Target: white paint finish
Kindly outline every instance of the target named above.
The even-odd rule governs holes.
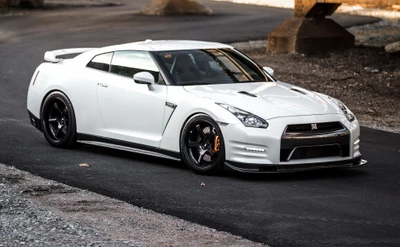
[[[132,78],[111,74],[103,74],[105,75],[98,79],[97,95],[102,117],[108,132],[107,136],[114,139],[123,140],[128,142],[139,143],[151,146],[158,147],[161,139],[163,118],[166,99],[166,86],[155,85],[149,86],[148,85],[135,83]],[[102,84],[107,85],[107,87],[101,86]]]
[[[59,62],[63,60],[63,59],[57,57],[59,56],[63,56],[67,55],[84,53],[85,52],[96,49],[97,48],[71,48],[69,49],[63,49],[59,50],[47,51],[44,56],[44,60],[50,62]]]
[[[197,113],[203,113],[208,115],[216,121],[219,122],[223,122],[231,124],[241,124],[241,122],[232,114],[223,108],[217,105],[214,101],[191,94],[186,92],[184,88],[180,86],[169,86],[168,89],[167,102],[171,102],[176,103],[177,107],[170,120],[170,122],[165,130],[161,141],[160,148],[178,152],[180,151],[179,146],[179,135],[186,120],[191,116]]]
[[[356,119],[351,125],[343,115],[335,114],[330,114],[328,115],[314,115],[299,117],[295,117],[277,118],[269,121],[269,125],[268,129],[247,128],[240,124],[233,124],[226,126],[220,126],[224,136],[226,149],[226,159],[230,161],[241,163],[264,164],[283,164],[287,165],[313,163],[314,162],[325,162],[342,160],[342,157],[335,157],[299,160],[294,160],[282,163],[280,160],[280,151],[281,137],[286,126],[292,124],[303,124],[329,122],[340,121],[350,132],[350,157],[353,157],[353,148],[354,142],[359,136],[359,132],[360,130]],[[265,155],[245,150],[244,148],[249,146],[268,149]]]
[[[154,77],[151,73],[147,72],[138,72],[140,73],[136,73],[133,78],[136,83],[142,84],[146,84],[150,85],[155,83],[155,81]]]
[[[77,123],[77,128],[79,133],[84,133],[93,135],[98,136],[107,136],[107,130],[104,122],[101,116],[101,113],[97,98],[98,83],[107,73],[101,71],[88,68],[85,67],[77,69],[76,80],[73,80],[68,83],[71,93],[76,97],[73,97],[74,101],[73,104],[75,112]]]
[[[268,74],[272,76],[274,76],[274,70],[272,68],[268,67],[263,67],[264,71]]]
[[[71,101],[74,108],[77,122],[78,132],[140,144],[172,151],[179,152],[179,137],[186,120],[194,114],[200,113],[207,114],[217,122],[221,122],[220,127],[224,137],[227,160],[238,162],[258,164],[280,164],[280,139],[285,127],[289,124],[304,124],[339,121],[351,132],[350,149],[351,158],[358,151],[357,146],[353,148],[354,143],[359,139],[360,129],[357,120],[350,123],[341,111],[328,96],[310,91],[282,82],[243,83],[229,84],[192,86],[168,86],[155,84],[149,85],[135,83],[133,79],[85,67],[87,63],[96,55],[116,50],[172,50],[218,48],[230,48],[223,44],[187,41],[147,41],[100,48],[83,53],[75,58],[57,63],[44,63],[37,68],[40,72],[33,87],[30,81],[27,103],[27,107],[35,116],[40,118],[40,106],[45,95],[52,90],[63,91]],[[257,115],[267,120],[270,126],[266,129],[247,128],[231,113],[217,104],[217,102],[229,104]],[[318,159],[289,161],[284,164],[297,164],[334,161],[344,159],[340,157]],[[166,106],[166,102],[176,104],[175,110]],[[258,97],[237,93],[244,90]],[[265,150],[265,152],[255,152],[251,149]]]
[[[265,119],[293,116],[302,116],[341,113],[338,109],[328,101],[313,93],[304,89],[305,95],[296,91],[291,90],[292,86],[287,87],[287,84],[276,82],[262,83],[238,83],[234,85],[230,84],[191,86],[185,86],[185,90],[198,96],[211,99],[216,102],[230,104],[243,110],[248,111]],[[237,93],[243,91],[248,92],[258,97],[253,97],[239,93]]]

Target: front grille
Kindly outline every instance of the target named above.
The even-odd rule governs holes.
[[[306,124],[288,125],[282,136],[281,143],[280,161],[288,161],[294,159],[307,159],[339,156],[346,157],[350,155],[350,132],[339,122],[325,122],[327,123]]]
[[[322,132],[320,131],[328,132],[340,130],[344,128],[341,124],[340,122],[327,122],[323,123],[316,123],[315,125],[316,129],[313,130],[312,128],[312,124],[302,124],[292,125],[288,125],[286,130],[285,133],[293,133],[304,132],[317,131]]]

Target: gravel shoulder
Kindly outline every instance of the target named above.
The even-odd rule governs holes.
[[[267,246],[258,243],[252,242],[243,238],[192,223],[170,216],[157,213],[91,192],[71,187],[60,183],[45,179],[17,169],[0,164],[0,246],[140,246],[213,246],[256,247]]]

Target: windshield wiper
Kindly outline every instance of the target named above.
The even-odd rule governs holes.
[[[199,85],[214,84],[209,81],[186,81],[180,84],[180,85],[184,86],[193,85]]]

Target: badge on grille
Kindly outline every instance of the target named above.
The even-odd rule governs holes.
[[[318,128],[317,124],[311,124],[311,129],[314,130],[318,130]]]

